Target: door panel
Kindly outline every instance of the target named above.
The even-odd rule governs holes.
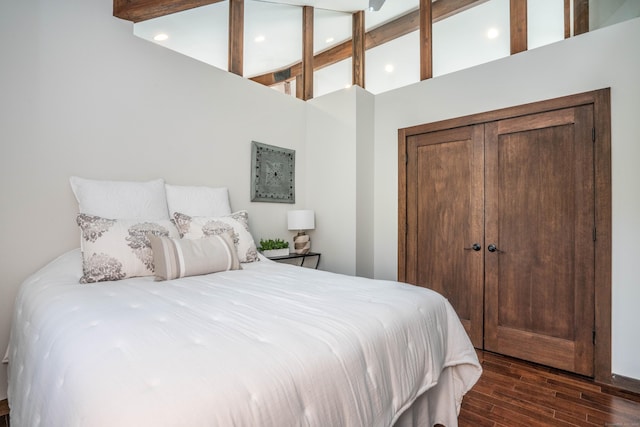
[[[588,375],[593,375],[593,350],[592,333],[594,325],[593,294],[594,242],[592,236],[594,227],[593,146],[591,139],[592,120],[591,107],[587,106],[488,123],[485,130],[486,154],[486,206],[485,229],[487,245],[494,244],[499,250],[485,253],[485,349]]]
[[[483,125],[448,130],[415,136],[408,139],[407,192],[407,203],[408,207],[406,269],[408,282],[435,290],[449,299],[476,347],[482,347],[483,297],[483,267],[482,252],[471,249],[473,243],[483,246]]]

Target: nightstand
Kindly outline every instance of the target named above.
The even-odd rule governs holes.
[[[277,262],[284,263],[310,268],[317,269],[320,261],[321,254],[316,252],[310,252],[303,254],[291,253],[288,255],[273,257],[268,258]]]

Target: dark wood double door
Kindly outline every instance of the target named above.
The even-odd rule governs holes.
[[[403,137],[406,154],[401,183],[401,216],[405,217],[404,238],[399,239],[399,278],[410,283],[431,288],[447,297],[456,310],[474,345],[479,348],[590,376],[594,376],[594,273],[595,253],[594,120],[593,105],[580,105],[529,114],[519,113],[512,117],[428,131]]]

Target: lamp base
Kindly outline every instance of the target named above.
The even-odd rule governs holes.
[[[305,254],[309,252],[311,247],[310,244],[310,236],[303,231],[299,231],[297,235],[294,236],[294,252],[297,254]]]

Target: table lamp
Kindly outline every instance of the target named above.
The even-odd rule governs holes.
[[[296,230],[299,232],[294,237],[294,252],[298,254],[305,254],[309,252],[311,247],[310,244],[310,236],[305,233],[305,230],[311,230],[315,228],[315,219],[313,210],[293,210],[288,212],[288,230]]]

